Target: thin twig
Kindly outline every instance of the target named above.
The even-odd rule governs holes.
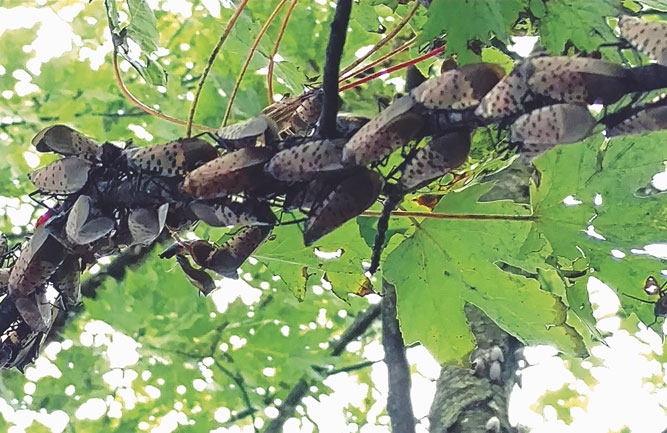
[[[263,36],[272,22],[275,18],[287,0],[281,0],[281,1],[268,18],[253,43],[245,60],[241,70],[236,80],[227,104],[221,126],[225,126],[230,116],[233,104],[241,82],[246,72],[250,62]]]
[[[339,73],[342,77],[364,61],[394,38],[398,34],[414,15],[420,6],[419,2],[415,2],[413,6],[396,26],[382,39],[371,48],[367,53],[356,60]],[[350,78],[347,77],[343,79]]]
[[[419,218],[436,219],[453,219],[476,220],[496,220],[519,221],[536,221],[538,216],[532,215],[495,215],[473,214],[447,214],[428,212],[400,211],[393,211],[391,214],[392,217],[406,217],[411,218],[415,217]],[[364,217],[382,217],[382,211],[365,211],[359,216]]]
[[[332,342],[331,347],[331,356],[338,356],[344,352],[346,345],[362,335],[380,314],[380,304],[371,305],[371,306],[356,317],[352,324],[346,330],[339,339]],[[310,385],[306,378],[302,378],[294,386],[282,404],[278,408],[279,415],[268,425],[264,433],[281,433],[284,422],[292,416],[296,407],[303,398],[307,395]]]
[[[382,341],[388,373],[388,381],[387,412],[391,420],[392,432],[415,433],[415,420],[410,397],[411,382],[410,371],[405,352],[405,348],[397,317],[396,292],[394,287],[383,279],[382,285],[384,295],[381,302],[382,308]]]
[[[270,105],[273,101],[273,75],[274,67],[275,63],[274,58],[276,56],[280,43],[285,31],[292,13],[292,12],[298,1],[299,0],[293,0],[287,12],[280,29],[275,42],[274,47],[271,53],[269,61],[267,77],[267,88],[268,102]]]
[[[246,410],[248,414],[252,419],[253,429],[254,427],[255,432],[259,432],[255,424],[255,415],[256,409],[252,405],[247,390],[245,389],[245,385],[243,377],[239,373],[235,374],[216,359],[214,359],[214,364],[237,385],[242,395],[242,398],[246,406]]]
[[[376,73],[370,75],[361,79],[348,84],[340,88],[340,92],[342,92],[358,86],[379,77],[407,67],[411,66],[427,59],[433,57],[441,52],[445,49],[445,46],[441,46],[423,55],[386,69],[380,71]]]
[[[339,97],[338,82],[340,63],[346,39],[348,25],[351,12],[352,4],[352,0],[339,0],[336,6],[335,14],[330,26],[330,33],[327,46],[322,85],[323,95],[322,110],[320,114],[318,131],[321,137],[326,138],[335,138],[336,134],[336,117],[338,112],[339,102]]]
[[[169,122],[185,126],[187,122],[161,113],[147,106],[140,101],[128,90],[123,81],[120,74],[117,58],[118,54],[115,48],[112,57],[112,66],[117,84],[122,94],[126,96],[133,104],[146,113]],[[194,124],[191,126],[202,131],[214,132],[217,130],[202,125]]]
[[[204,83],[221,48],[246,5],[249,0],[241,0],[234,13],[227,24],[227,25],[212,52],[199,80],[191,106],[186,126],[186,137],[191,137],[191,130],[197,106]]]
[[[402,45],[398,47],[374,61],[340,79],[339,78],[339,83],[351,79],[372,68],[379,64],[380,64],[410,47],[417,39],[417,37],[413,37]]]

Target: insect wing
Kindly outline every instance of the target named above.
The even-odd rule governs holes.
[[[0,268],[0,295],[4,294],[7,292],[9,283],[9,277],[11,272],[11,268]]]
[[[209,294],[215,289],[215,285],[214,281],[210,275],[204,271],[193,267],[186,256],[178,254],[176,258],[179,265],[190,282],[199,289],[201,293],[205,296]]]
[[[222,140],[232,143],[232,147],[236,149],[244,147],[255,146],[258,138],[264,135],[264,139],[259,141],[272,141],[277,134],[277,126],[275,121],[263,114],[256,117],[231,125],[220,128],[217,134]]]
[[[266,171],[272,175],[276,179],[284,181],[305,181],[310,180],[325,172],[338,170],[343,168],[342,161],[342,152],[343,146],[346,140],[342,139],[336,140],[318,140],[304,143],[279,152],[273,156],[266,167]]]
[[[273,227],[261,226],[248,226],[241,228],[228,240],[219,248],[214,251],[206,264],[207,268],[212,270],[221,275],[230,278],[238,278],[237,270],[245,261],[268,237]]]
[[[479,105],[475,111],[476,115],[482,118],[487,119],[497,118],[510,115],[519,112],[523,106],[528,93],[528,78],[532,72],[532,66],[528,60],[516,65],[510,74],[501,79],[482,99]]]
[[[503,69],[497,65],[485,63],[466,65],[460,69],[447,71],[437,77],[429,79],[414,89],[412,93],[417,102],[430,109],[455,110],[463,110],[477,105],[480,101],[497,83],[505,75]]]
[[[32,143],[39,152],[53,152],[67,156],[77,156],[89,160],[95,160],[99,144],[95,141],[65,125],[59,124],[50,126],[42,130],[33,138]]]
[[[226,201],[209,203],[201,200],[196,200],[190,203],[189,208],[196,216],[199,219],[210,226],[217,227],[251,225],[274,225],[276,221],[276,217],[271,210],[269,205],[264,202],[236,202]]]
[[[128,216],[128,226],[134,242],[134,244],[149,245],[158,237],[164,228],[169,207],[169,203],[165,203],[156,210],[145,208],[133,209]]]
[[[377,198],[381,190],[383,182],[379,174],[369,170],[362,170],[344,180],[320,202],[312,208],[304,228],[304,242],[307,247],[312,244],[323,236],[331,232],[347,221],[357,216],[371,206]]]
[[[197,198],[213,198],[236,193],[259,187],[263,184],[263,166],[273,155],[273,150],[263,147],[250,147],[237,150],[223,155],[205,164],[191,172],[186,177],[182,188],[184,192],[188,193]]]
[[[32,237],[24,244],[20,255],[15,264],[13,265],[10,273],[8,286],[10,294],[19,297],[28,296],[38,288],[43,286],[54,273],[65,257],[65,250],[63,245],[55,239],[45,227],[40,227],[35,230]]]
[[[433,138],[433,140],[424,147],[418,150],[413,159],[408,162],[400,179],[400,184],[407,190],[413,189],[445,174],[464,163],[470,151],[471,139],[471,135],[469,131],[460,131],[446,134],[442,136]]]
[[[81,287],[80,280],[81,270],[79,260],[76,256],[68,255],[51,279],[55,288],[60,294],[65,303],[69,307],[73,307],[79,305],[81,301]]]
[[[129,159],[138,167],[146,171],[169,177],[174,176],[184,176],[189,172],[218,156],[216,149],[209,143],[198,138],[186,138],[167,143],[163,145],[153,146],[136,149],[129,153]]]
[[[32,294],[25,297],[20,297],[15,300],[16,307],[24,321],[35,331],[40,332],[46,332],[50,326],[51,318],[50,316],[46,317],[43,315],[42,310],[38,304],[35,294]]]
[[[413,111],[416,102],[410,95],[398,99],[373,119],[362,127],[344,146],[342,159],[344,164],[353,165],[365,165],[380,160],[416,137],[423,123],[423,118]]]
[[[555,145],[578,142],[588,136],[596,124],[595,120],[585,106],[565,104],[557,104],[537,109],[519,117],[511,127],[511,137],[513,141],[520,141],[525,145],[522,152],[522,157],[527,158],[534,157],[546,151]]]
[[[92,201],[89,196],[81,195],[74,204],[71,209],[65,226],[65,230],[69,241],[78,245],[84,245],[96,241],[109,233],[114,227],[114,221],[106,217],[99,217],[90,219]]]
[[[77,192],[86,184],[88,177],[88,173],[92,165],[84,159],[74,156],[71,156],[58,160],[42,168],[36,170],[28,174],[29,179],[41,192],[51,194],[71,194]]]
[[[667,23],[661,22],[648,22],[636,17],[628,16],[621,16],[619,24],[621,35],[639,51],[645,55],[655,60],[662,65],[667,65]]]
[[[667,128],[667,104],[660,106],[656,106],[644,109],[638,112],[632,116],[608,130],[606,134],[610,137],[624,135],[639,135]]]

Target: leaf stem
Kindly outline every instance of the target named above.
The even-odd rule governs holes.
[[[211,54],[198,83],[191,106],[186,126],[186,137],[190,137],[193,121],[198,103],[203,87],[204,83],[221,48],[223,44],[229,35],[238,18],[248,2],[248,0],[241,0],[241,2],[238,6],[226,26]]]
[[[246,72],[250,62],[262,38],[268,29],[268,28],[279,12],[287,0],[282,0],[276,7],[266,21],[264,25],[255,39],[245,60],[241,70],[236,80],[228,101],[222,121],[221,126],[226,126],[236,96],[241,82]]]
[[[358,70],[353,72],[346,76],[342,78],[340,78],[339,83],[350,79],[372,68],[377,65],[382,63],[397,54],[403,51],[411,46],[415,42],[417,38],[413,37],[405,43],[386,54],[381,57]]]
[[[268,102],[270,105],[273,101],[273,84],[272,86],[274,66],[275,64],[274,58],[277,53],[280,43],[285,31],[292,13],[292,12],[298,1],[299,0],[293,0],[287,12],[280,29],[275,42],[274,47],[271,53],[269,61],[267,77],[267,90]]]
[[[537,217],[534,215],[495,215],[473,214],[447,214],[428,212],[400,211],[395,211],[391,213],[391,217],[405,217],[410,218],[419,217],[434,219],[456,219],[479,220],[497,220],[520,221],[536,221]],[[365,211],[359,216],[366,217],[378,217],[382,216],[382,211]]]
[[[122,94],[128,98],[136,107],[148,114],[175,124],[186,125],[185,121],[161,113],[147,106],[136,98],[127,88],[124,83],[120,74],[117,58],[118,54],[115,47],[112,56],[112,66],[117,84]],[[201,125],[194,124],[190,126],[203,131],[214,132],[217,130],[216,129]]]
[[[379,77],[407,67],[411,66],[427,59],[433,57],[446,49],[444,45],[443,46],[436,48],[429,52],[423,55],[383,70],[348,84],[340,88],[340,92],[342,92],[358,86]]]
[[[398,34],[414,15],[420,6],[419,2],[415,2],[413,6],[398,24],[382,39],[371,48],[367,53],[356,60],[340,72],[340,76],[342,77],[364,61],[394,38]],[[340,80],[345,80],[357,74],[356,73],[346,77]]]

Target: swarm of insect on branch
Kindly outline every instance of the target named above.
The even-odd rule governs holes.
[[[35,196],[57,202],[40,220],[32,236],[15,250],[0,241],[0,347],[0,366],[22,368],[34,359],[58,312],[75,306],[81,301],[80,275],[100,257],[130,246],[152,244],[167,229],[175,234],[200,222],[215,227],[233,226],[230,237],[219,245],[206,240],[178,241],[160,256],[174,258],[190,282],[205,296],[217,287],[213,275],[237,279],[239,267],[265,242],[270,242],[275,225],[301,223],[304,245],[316,247],[320,240],[382,199],[385,205],[379,219],[369,272],[379,269],[389,217],[406,195],[422,189],[465,163],[473,145],[472,136],[477,128],[494,125],[508,137],[509,143],[527,162],[554,146],[575,142],[601,130],[610,136],[645,133],[667,127],[667,110],[663,101],[641,104],[637,102],[646,92],[667,87],[664,23],[647,23],[632,17],[621,19],[621,35],[644,54],[662,63],[630,68],[594,58],[538,56],[522,60],[507,74],[495,64],[480,63],[449,69],[421,83],[371,119],[340,114],[338,138],[318,136],[317,125],[323,97],[319,90],[274,104],[257,117],[222,128],[210,136],[179,138],[165,144],[141,147],[97,141],[65,125],[51,125],[38,133],[32,143],[38,151],[57,153],[61,158],[27,175],[37,189]],[[666,315],[664,285],[657,290],[656,317]],[[615,107],[613,113],[594,114],[587,107],[594,103]],[[390,170],[386,167],[389,156],[400,162]],[[302,219],[285,219],[289,213],[301,213]],[[627,103],[621,103],[628,95],[636,96]]]

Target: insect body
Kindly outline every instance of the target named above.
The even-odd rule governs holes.
[[[463,110],[477,105],[480,101],[498,82],[505,75],[503,69],[493,64],[481,63],[468,65],[461,68],[447,71],[436,77],[428,80],[412,90],[412,94],[418,103],[429,109],[454,110]]]
[[[635,135],[642,134],[667,128],[667,106],[662,100],[661,103],[641,109],[633,115],[609,129],[606,134],[611,137],[622,135]]]
[[[360,128],[358,132],[351,137],[344,147],[342,160],[344,164],[353,165],[366,165],[380,160],[416,137],[419,133],[423,124],[423,118],[414,111],[415,103],[414,99],[409,95],[398,99],[377,116]]]
[[[217,134],[217,140],[221,142],[226,149],[230,150],[234,150],[246,147],[252,147],[258,144],[258,140],[266,146],[271,145],[276,137],[277,133],[277,126],[275,121],[263,114],[256,117],[231,125],[220,128]]]
[[[97,142],[65,125],[57,124],[48,127],[42,130],[33,138],[32,143],[39,152],[54,152],[66,156],[77,156],[91,161],[96,159],[99,146]]]
[[[65,259],[51,278],[51,281],[56,289],[60,294],[64,302],[67,307],[74,307],[80,304],[81,300],[81,287],[80,280],[81,268],[78,257],[71,255],[67,255]]]
[[[471,139],[471,135],[470,131],[457,131],[448,133],[438,137],[434,137],[425,147],[419,149],[411,160],[406,164],[399,182],[404,190],[411,190],[442,176],[465,162],[470,151]]]
[[[648,325],[649,327],[656,323],[659,317],[667,317],[667,281],[660,286],[655,277],[649,275],[644,285],[644,291],[647,295],[652,296],[658,295],[659,297],[657,301],[651,301],[643,299],[630,295],[624,293],[624,295],[628,297],[644,303],[649,303],[654,304],[654,313],[655,319],[652,323]]]
[[[225,199],[216,201],[196,200],[189,204],[189,209],[195,214],[198,219],[211,226],[216,227],[232,226],[253,225],[274,225],[276,222],[276,218],[267,203],[253,200],[247,200],[243,202],[235,202]]]
[[[343,146],[346,140],[337,139],[335,140],[320,140],[312,141],[297,145],[281,151],[274,155],[265,168],[274,178],[284,181],[307,181],[312,179],[323,173],[342,169],[342,156]]]
[[[323,236],[331,232],[350,219],[355,217],[372,205],[377,198],[383,185],[380,175],[373,171],[365,169],[359,169],[353,174],[343,180],[327,195],[313,206],[304,227],[304,242],[308,247]]]
[[[213,198],[245,191],[262,186],[262,179],[266,179],[263,170],[263,166],[273,155],[273,150],[263,147],[249,147],[225,154],[205,164],[189,173],[186,177],[182,190],[197,198]]]
[[[655,60],[662,65],[667,65],[667,23],[661,22],[649,22],[636,17],[626,15],[620,18],[619,24],[621,35],[638,50],[645,55]]]
[[[86,183],[88,179],[88,174],[92,164],[88,161],[82,158],[75,156],[70,156],[59,160],[58,160],[42,168],[36,170],[28,174],[30,181],[42,192],[48,194],[71,194],[80,190]]]
[[[207,142],[198,138],[181,139],[162,145],[139,148],[128,153],[130,161],[140,168],[149,172],[153,172],[163,176],[184,176],[189,172],[218,156],[216,149]]]
[[[522,152],[522,157],[529,160],[545,152],[555,145],[573,143],[582,140],[590,134],[596,124],[595,120],[585,106],[566,104],[557,104],[539,108],[519,117],[512,126],[510,131],[511,139],[523,143]]]
[[[12,267],[8,281],[9,293],[18,297],[22,297],[30,295],[37,289],[43,286],[55,272],[57,268],[62,262],[65,256],[65,247],[53,237],[48,229],[45,226],[35,229],[33,236],[24,244],[19,257],[16,262]]]

